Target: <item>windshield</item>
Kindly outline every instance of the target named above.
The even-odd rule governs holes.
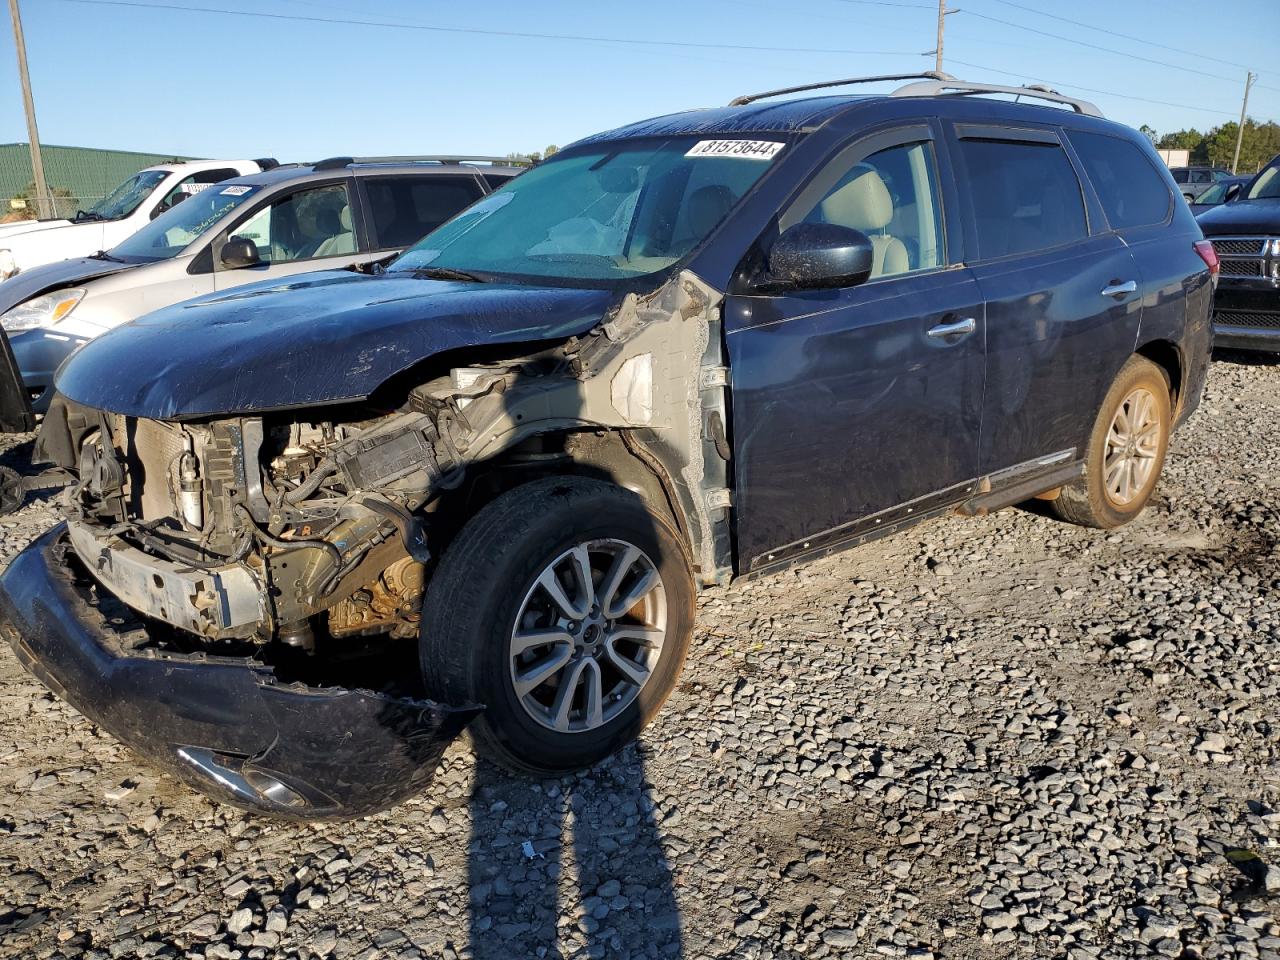
[[[121,219],[132,214],[154,189],[160,183],[168,176],[168,172],[156,170],[143,170],[123,182],[104,198],[100,200],[87,211],[92,219],[113,220]]]
[[[1217,183],[1202,193],[1194,202],[1199,205],[1214,205],[1222,203],[1229,185],[1226,183]]]
[[[752,140],[698,140],[695,136],[599,144],[562,154],[526,172],[425,237],[388,268],[393,272],[435,269],[531,278],[604,281],[620,280],[656,272],[680,260],[706,237],[767,169],[784,146],[783,142]]]
[[[211,186],[180,202],[123,241],[109,252],[114,257],[134,262],[153,262],[174,257],[229,212],[243,204],[259,190],[257,186],[231,184]]]
[[[1247,199],[1251,200],[1258,199],[1275,199],[1280,198],[1280,164],[1273,164],[1259,175],[1249,191]]]

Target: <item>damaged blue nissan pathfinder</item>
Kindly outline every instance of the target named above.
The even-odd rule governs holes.
[[[62,522],[15,559],[0,579],[0,624],[23,663],[51,689],[146,758],[214,798],[285,818],[351,817],[388,807],[425,787],[448,743],[469,725],[478,748],[515,769],[551,775],[594,763],[638,735],[672,690],[691,641],[697,588],[778,570],[946,513],[976,515],[1037,497],[1068,521],[1109,529],[1133,519],[1153,495],[1171,432],[1198,404],[1208,363],[1214,255],[1148,141],[1084,103],[1044,89],[976,85],[936,74],[868,79],[910,82],[883,96],[810,93],[857,80],[779,91],[636,124],[581,141],[477,202],[381,270],[323,272],[204,297],[146,315],[91,342],[62,367],[35,454],[66,478]]]

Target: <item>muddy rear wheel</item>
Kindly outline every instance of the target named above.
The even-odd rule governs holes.
[[[477,513],[447,548],[427,590],[419,658],[430,697],[449,703],[481,703],[486,710],[472,727],[478,749],[508,767],[539,773],[557,773],[590,765],[625,745],[641,731],[673,689],[687,650],[694,620],[694,585],[686,548],[669,518],[654,513],[639,496],[614,485],[586,478],[568,477],[535,481],[510,490]]]

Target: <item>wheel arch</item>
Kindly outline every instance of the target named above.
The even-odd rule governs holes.
[[[1174,342],[1164,339],[1153,339],[1138,347],[1135,354],[1149,360],[1165,372],[1169,382],[1171,407],[1176,419],[1184,392],[1185,366],[1180,348]]]

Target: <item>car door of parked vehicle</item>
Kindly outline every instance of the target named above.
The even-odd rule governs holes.
[[[358,242],[357,212],[349,179],[309,185],[287,193],[274,195],[264,204],[258,206],[222,233],[211,245],[215,289],[220,290],[259,280],[286,276],[309,271],[340,268],[369,258],[367,247]],[[257,248],[260,262],[257,266],[230,268],[221,262],[221,249],[231,236],[251,240]]]
[[[954,186],[941,177],[935,128],[920,124],[871,135],[840,150],[785,209],[759,246],[797,222],[833,223],[859,230],[873,239],[874,268],[867,282],[842,289],[798,290],[783,293],[733,292],[726,301],[725,321],[732,382],[736,525],[743,572],[826,550],[894,527],[971,493],[977,458],[984,375],[984,321],[980,291],[968,270],[949,260],[943,204],[954,210]]]
[[[1056,129],[958,125],[953,130],[965,223],[968,260],[987,307],[987,377],[979,465],[982,475],[1013,469],[1029,474],[1080,458],[1104,396],[1118,370],[1134,349],[1140,316],[1141,281],[1133,259],[1121,238],[1109,231],[1094,203],[1088,213],[1081,181]]]

